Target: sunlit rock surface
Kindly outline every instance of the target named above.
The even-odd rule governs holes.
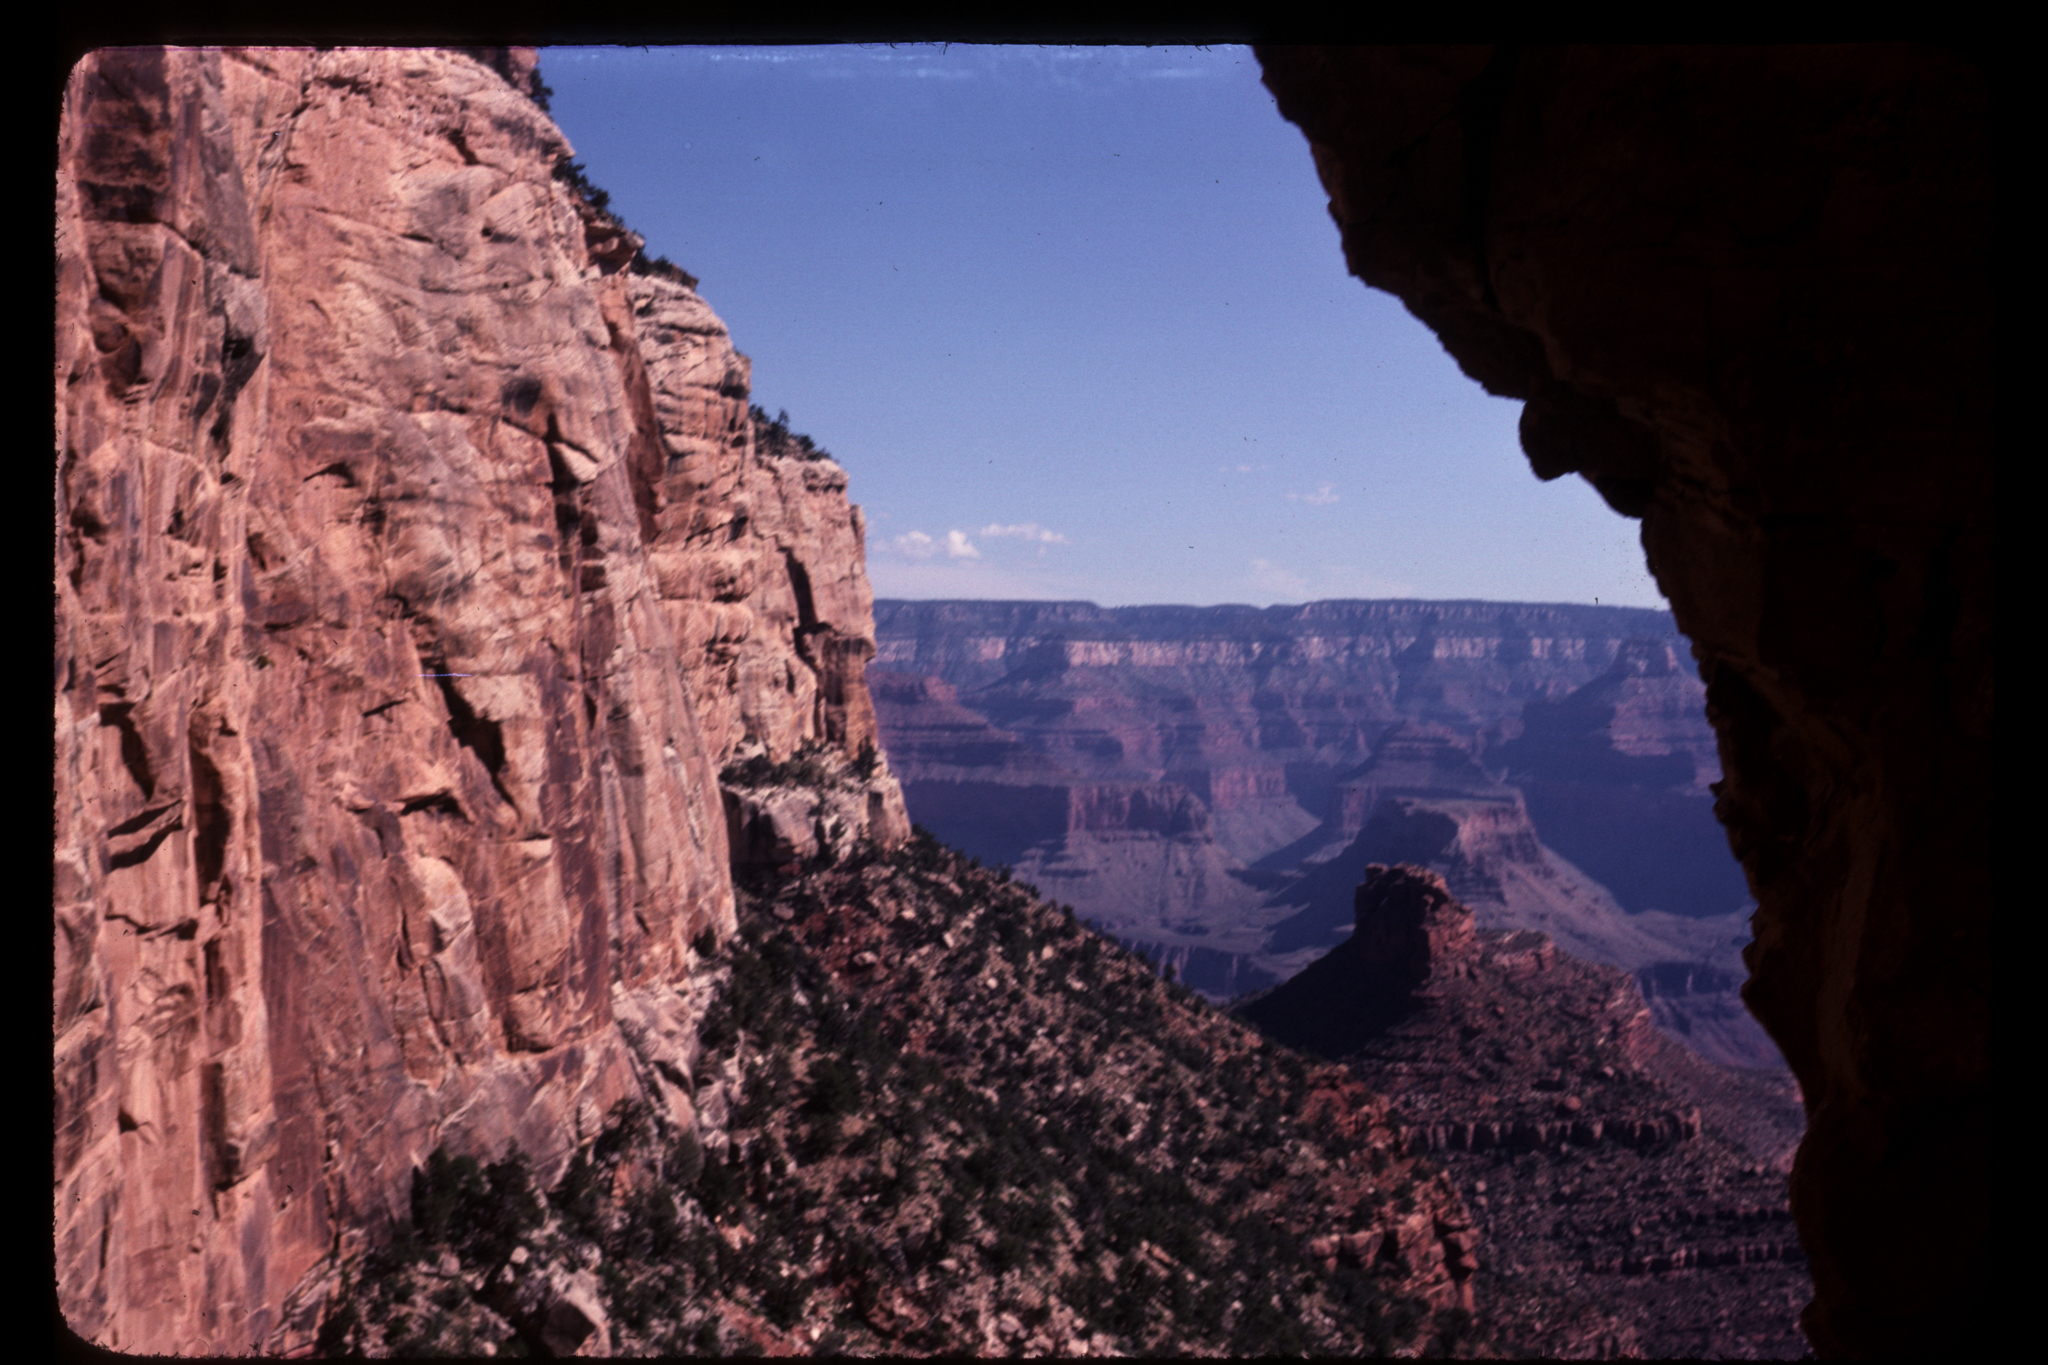
[[[836,466],[759,455],[745,420],[745,366],[706,307],[680,283],[620,273],[635,244],[552,176],[569,144],[528,97],[531,53],[108,49],[84,59],[67,86],[58,169],[55,1145],[57,1296],[74,1331],[119,1350],[235,1353],[303,1345],[324,1264],[402,1215],[411,1168],[438,1144],[493,1157],[515,1141],[545,1173],[623,1096],[646,1094],[686,1123],[688,1099],[653,1079],[662,1051],[686,1037],[694,942],[723,938],[735,922],[719,768],[744,741],[786,752],[809,742],[851,758],[873,734],[859,669],[872,645],[857,519]],[[905,826],[885,767],[870,810],[886,838]],[[690,403],[714,370],[718,404]]]

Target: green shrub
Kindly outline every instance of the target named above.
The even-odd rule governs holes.
[[[955,1193],[950,1192],[941,1198],[940,1218],[936,1230],[939,1241],[949,1246],[964,1242],[971,1228],[964,1201]]]
[[[589,1240],[596,1240],[600,1229],[599,1220],[600,1187],[598,1177],[584,1154],[578,1151],[548,1199],[549,1205],[557,1211],[564,1227],[574,1235]]]
[[[694,1131],[686,1131],[671,1144],[663,1164],[663,1177],[683,1186],[693,1185],[702,1174],[705,1164],[702,1145]]]
[[[579,162],[566,159],[555,166],[553,174],[554,178],[568,186],[600,213],[606,213],[610,198],[608,192],[595,186],[589,179],[585,167]]]
[[[738,1205],[743,1198],[744,1184],[740,1174],[730,1162],[723,1160],[707,1161],[696,1185],[695,1192],[698,1203],[705,1213],[713,1219],[719,1219]]]
[[[682,1246],[682,1232],[673,1196],[667,1186],[655,1182],[635,1190],[625,1203],[625,1215],[618,1232],[611,1240],[613,1253],[625,1259],[647,1262],[663,1262],[672,1259]]]
[[[626,1154],[645,1143],[651,1130],[650,1119],[644,1103],[629,1097],[617,1101],[608,1114],[606,1123],[592,1147],[592,1161],[601,1168],[610,1169]]]
[[[414,1169],[411,1208],[414,1235],[424,1244],[450,1247],[466,1265],[501,1265],[525,1234],[540,1225],[545,1215],[533,1189],[528,1163],[515,1145],[502,1160],[483,1168],[470,1156],[450,1158],[444,1148],[436,1148],[423,1167]]]
[[[997,1273],[1005,1273],[1024,1265],[1029,1258],[1030,1248],[1021,1237],[1010,1231],[1000,1232],[988,1253],[989,1263]]]
[[[805,1278],[786,1269],[781,1273],[771,1276],[762,1291],[761,1300],[764,1313],[776,1327],[786,1330],[795,1325],[801,1318],[812,1291],[811,1286]]]

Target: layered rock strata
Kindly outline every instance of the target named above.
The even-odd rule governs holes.
[[[1704,971],[1734,971],[1746,889],[1697,782],[1717,774],[1700,682],[1676,663],[1669,618],[1647,610],[1495,603],[1323,602],[1299,607],[1099,608],[1086,603],[880,602],[877,704],[886,742],[915,816],[953,844],[1016,871],[1218,999],[1283,978],[1351,927],[1351,891],[1367,862],[1412,860],[1439,867],[1495,927],[1543,928],[1592,958],[1631,968],[1692,961]],[[1575,854],[1636,875],[1626,905],[1539,843],[1552,821],[1573,837]],[[1768,1040],[1716,1027],[1689,1034],[1720,1058],[1769,1061]],[[1540,819],[1500,770],[1517,754],[1542,792]],[[1666,1023],[1682,1029],[1691,1003],[1669,996]],[[1364,829],[1388,801],[1406,803],[1368,837]],[[1702,918],[1699,926],[1672,924],[1672,909]],[[1719,996],[1696,1002],[1703,1012],[1726,1012]],[[1682,790],[1641,786],[1676,775]]]
[[[1526,400],[1521,439],[1539,478],[1581,472],[1620,513],[1641,519],[1649,565],[1700,661],[1725,773],[1716,802],[1759,903],[1745,996],[1798,1075],[1811,1118],[1791,1194],[1817,1291],[1804,1326],[1822,1354],[1951,1353],[1972,1348],[1997,1320],[1990,1145],[1992,682],[1992,86],[1970,52],[1867,44],[1859,47],[1259,49],[1267,86],[1307,138],[1354,274],[1399,296],[1490,392]],[[1947,1248],[1937,1266],[1914,1251],[1930,1241]]]
[[[1403,721],[1442,724],[1470,740],[1505,738],[1528,700],[1559,698],[1601,675],[1630,641],[1671,634],[1669,617],[1650,610],[1473,602],[1335,601],[1285,607],[1103,607],[1071,602],[883,602],[876,604],[878,663],[894,673],[938,678],[956,691],[946,701],[963,705],[1031,750],[1088,779],[1172,781],[1197,794],[1218,818],[1218,835],[1247,862],[1308,832],[1325,813],[1335,778],[1364,761],[1387,731]],[[945,762],[934,746],[926,761]]]
[[[621,273],[636,243],[551,174],[570,147],[526,93],[532,56],[437,51],[105,50],[82,60],[66,89],[57,185],[55,1233],[60,1307],[79,1334],[120,1350],[242,1353],[294,1346],[323,1263],[402,1216],[409,1171],[437,1145],[494,1157],[515,1142],[547,1171],[621,1098],[644,1095],[687,1125],[688,1003],[695,943],[716,942],[735,922],[718,768],[745,742],[782,754],[812,742],[852,759],[874,733],[858,670],[872,646],[857,519],[836,466],[759,456],[745,414],[746,368],[703,303],[677,281]],[[874,785],[879,834],[904,827],[885,768]]]
[[[1549,1357],[1597,1354],[1603,1341],[1632,1341],[1649,1356],[1798,1356],[1805,1351],[1794,1321],[1809,1287],[1785,1198],[1785,1171],[1801,1125],[1797,1099],[1782,1073],[1733,1072],[1704,1064],[1660,1035],[1629,976],[1564,954],[1542,933],[1485,929],[1440,876],[1423,868],[1373,866],[1355,893],[1356,930],[1345,943],[1239,1011],[1275,1039],[1344,1061],[1366,1085],[1394,1102],[1393,1122],[1407,1151],[1441,1162],[1465,1196],[1487,1261],[1476,1291],[1496,1342],[1510,1354]],[[1326,1257],[1358,1253],[1325,1246]]]

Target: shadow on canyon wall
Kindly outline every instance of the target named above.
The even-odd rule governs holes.
[[[1989,49],[1872,44],[1828,47],[1256,48],[1269,90],[1307,137],[1354,275],[1399,297],[1489,392],[1525,400],[1521,439],[1538,478],[1582,474],[1619,513],[1640,519],[1648,562],[1699,662],[1727,770],[1714,805],[1759,900],[1743,995],[1798,1075],[1809,1117],[1791,1191],[1816,1290],[1802,1327],[1823,1355],[1949,1354],[1989,1347],[2000,1319],[1990,1136],[1994,282],[1992,244],[1994,93]],[[1936,1265],[1906,1249],[1919,1242],[1946,1248]]]

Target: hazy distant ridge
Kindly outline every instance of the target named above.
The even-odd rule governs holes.
[[[1128,662],[1258,664],[1298,651],[1305,641],[1340,637],[1349,641],[1341,651],[1409,655],[1419,641],[1434,641],[1430,654],[1513,663],[1552,656],[1553,644],[1596,672],[1609,664],[1623,639],[1666,638],[1682,660],[1691,656],[1669,612],[1657,609],[1580,604],[1507,603],[1482,601],[1332,600],[1265,608],[1239,604],[1209,606],[1151,605],[1107,608],[1082,601],[920,600],[876,599],[878,668],[942,676],[955,685],[970,688],[993,682],[1016,667],[1021,654],[1055,641],[1210,642],[1239,646],[1223,655]]]

